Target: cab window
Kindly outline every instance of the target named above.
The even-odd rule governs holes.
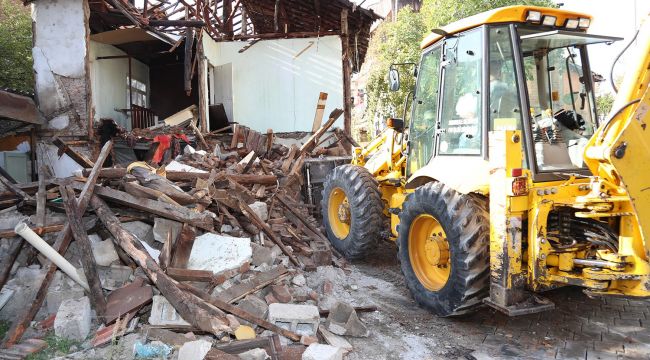
[[[443,59],[443,82],[441,115],[439,130],[439,146],[438,153],[442,155],[480,155],[482,146],[481,96],[482,76],[482,29],[478,29],[459,34],[446,40]]]
[[[418,71],[418,77],[413,108],[413,114],[409,133],[410,148],[407,174],[411,174],[426,164],[430,159],[433,154],[434,141],[437,119],[440,70],[441,47],[437,47],[423,54]]]

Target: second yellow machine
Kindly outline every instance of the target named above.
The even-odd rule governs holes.
[[[397,244],[401,269],[415,301],[442,317],[470,312],[485,303],[512,316],[551,309],[554,305],[536,293],[566,285],[582,286],[589,295],[650,297],[650,131],[650,92],[650,27],[647,21],[638,34],[639,48],[633,66],[629,66],[610,115],[599,121],[595,104],[595,77],[589,66],[587,47],[592,44],[610,43],[620,39],[587,33],[592,18],[588,15],[549,8],[514,6],[486,12],[435,30],[423,42],[409,125],[403,119],[389,119],[387,129],[364,148],[356,148],[352,163],[335,168],[324,185],[322,206],[325,229],[333,246],[351,260],[369,253],[385,231]],[[388,74],[392,90],[399,89],[399,74],[394,66]]]

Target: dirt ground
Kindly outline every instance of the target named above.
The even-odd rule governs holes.
[[[347,338],[354,346],[354,352],[348,355],[347,359],[516,359],[650,359],[650,301],[609,298],[590,299],[578,288],[568,287],[543,294],[555,302],[556,309],[545,313],[509,318],[487,307],[474,314],[459,318],[439,318],[418,307],[412,299],[404,283],[396,257],[395,244],[382,243],[374,254],[366,260],[353,264],[345,282],[335,283],[333,296],[360,305],[378,305],[379,311],[359,315],[372,331],[369,338]],[[318,272],[308,278],[312,283],[322,275],[324,268],[320,268]]]

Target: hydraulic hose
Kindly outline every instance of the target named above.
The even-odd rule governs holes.
[[[615,66],[618,61],[622,55],[626,52],[631,45],[636,39],[639,33],[639,29],[637,29],[633,37],[632,38],[623,49],[617,56],[614,61],[610,69],[610,83],[615,93],[618,93],[618,89],[615,84],[614,81],[613,75]]]

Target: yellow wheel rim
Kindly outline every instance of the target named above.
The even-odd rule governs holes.
[[[427,214],[423,214],[416,217],[410,227],[408,242],[409,258],[415,274],[421,284],[428,290],[433,291],[437,291],[443,288],[448,280],[451,268],[449,245],[445,232],[440,224],[433,216]]]
[[[348,199],[343,189],[337,187],[332,190],[328,204],[328,217],[331,228],[334,234],[338,239],[343,240],[347,237],[350,231],[351,215]]]

